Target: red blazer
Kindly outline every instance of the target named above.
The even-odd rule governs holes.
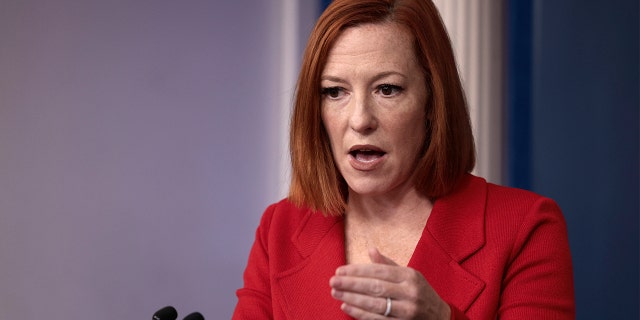
[[[436,200],[431,214],[408,266],[420,271],[436,291],[452,308],[452,319],[575,319],[572,267],[565,222],[557,205],[551,200],[526,191],[489,184],[483,179],[468,175],[452,193]],[[340,310],[340,302],[331,297],[329,282],[337,267],[345,264],[344,227],[343,217],[327,217],[307,209],[301,209],[284,200],[267,208],[259,225],[244,276],[244,287],[236,291],[239,300],[232,319],[351,319]]]

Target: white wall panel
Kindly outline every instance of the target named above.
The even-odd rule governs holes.
[[[503,57],[503,33],[504,0],[434,0],[448,29],[454,48],[461,76],[466,93],[472,122],[478,157],[475,173],[497,183],[503,183],[504,108],[503,95],[504,81],[503,70],[504,66]]]

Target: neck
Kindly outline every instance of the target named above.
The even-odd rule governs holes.
[[[367,252],[373,246],[393,261],[404,266],[408,265],[426,225],[432,209],[431,201],[414,190],[402,194],[402,197],[392,197],[364,196],[351,193],[345,215],[345,236],[346,258],[348,263],[371,263]]]
[[[347,217],[353,221],[361,221],[371,225],[376,225],[383,224],[389,226],[405,224],[424,225],[432,209],[432,203],[426,196],[419,194],[415,188],[407,192],[394,196],[360,195],[350,191],[347,209]]]

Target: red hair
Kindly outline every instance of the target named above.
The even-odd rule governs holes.
[[[463,175],[471,171],[475,164],[475,151],[469,115],[450,40],[436,7],[430,0],[335,0],[322,14],[311,34],[306,47],[297,86],[290,131],[290,147],[292,166],[292,178],[289,193],[289,200],[299,206],[305,206],[333,215],[341,215],[346,207],[348,192],[346,183],[334,163],[328,137],[321,119],[321,98],[320,79],[330,49],[344,29],[360,25],[391,22],[400,25],[413,36],[415,55],[425,74],[428,96],[425,108],[427,122],[424,152],[417,162],[416,186],[419,191],[433,200],[450,192]]]

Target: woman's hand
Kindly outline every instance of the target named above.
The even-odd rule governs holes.
[[[336,271],[336,275],[329,279],[333,297],[343,302],[341,307],[344,312],[353,317],[360,320],[375,319],[449,319],[451,311],[447,303],[443,301],[419,272],[410,268],[400,266],[390,259],[384,256],[375,248],[370,248],[369,253],[372,264],[358,264],[341,266]],[[386,316],[388,305],[388,298],[390,298],[390,310]]]

